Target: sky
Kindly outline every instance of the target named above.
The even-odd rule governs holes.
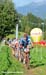
[[[33,2],[38,3],[42,3],[46,1],[46,0],[13,0],[14,4],[15,2],[16,7],[20,7],[28,4]]]

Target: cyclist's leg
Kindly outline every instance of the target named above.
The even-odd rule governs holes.
[[[21,53],[21,60],[23,63],[24,65],[25,63],[25,54],[23,50]]]
[[[21,52],[19,48],[19,61],[21,61]]]

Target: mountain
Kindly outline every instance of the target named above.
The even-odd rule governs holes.
[[[20,14],[26,15],[31,12],[33,14],[41,18],[45,19],[46,17],[46,3],[40,3],[42,4],[34,3],[34,2],[27,5],[20,7],[18,7],[16,8],[17,12],[22,13]]]

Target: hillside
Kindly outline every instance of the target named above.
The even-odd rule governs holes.
[[[31,13],[30,13],[25,16],[23,16],[19,19],[21,19],[21,22],[19,26],[19,30],[23,31],[24,32],[25,31],[29,33],[30,33],[31,29],[36,27],[40,27],[41,28],[42,27],[41,23],[44,22],[41,18],[35,16]],[[27,30],[28,27],[28,32]]]

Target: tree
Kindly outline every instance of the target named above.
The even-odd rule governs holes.
[[[24,31],[28,32],[28,34],[31,29],[36,27],[41,28],[41,23],[44,22],[41,18],[35,16],[31,13],[27,14],[26,16],[22,16],[21,19],[21,30]],[[27,31],[27,29],[28,29],[28,30]]]
[[[0,34],[1,38],[3,36],[5,36],[10,33],[13,28],[15,28],[16,22],[15,21],[17,13],[14,7],[14,5],[12,1],[13,0],[0,0],[1,4],[0,5]],[[3,2],[3,3],[2,4],[2,2]]]

